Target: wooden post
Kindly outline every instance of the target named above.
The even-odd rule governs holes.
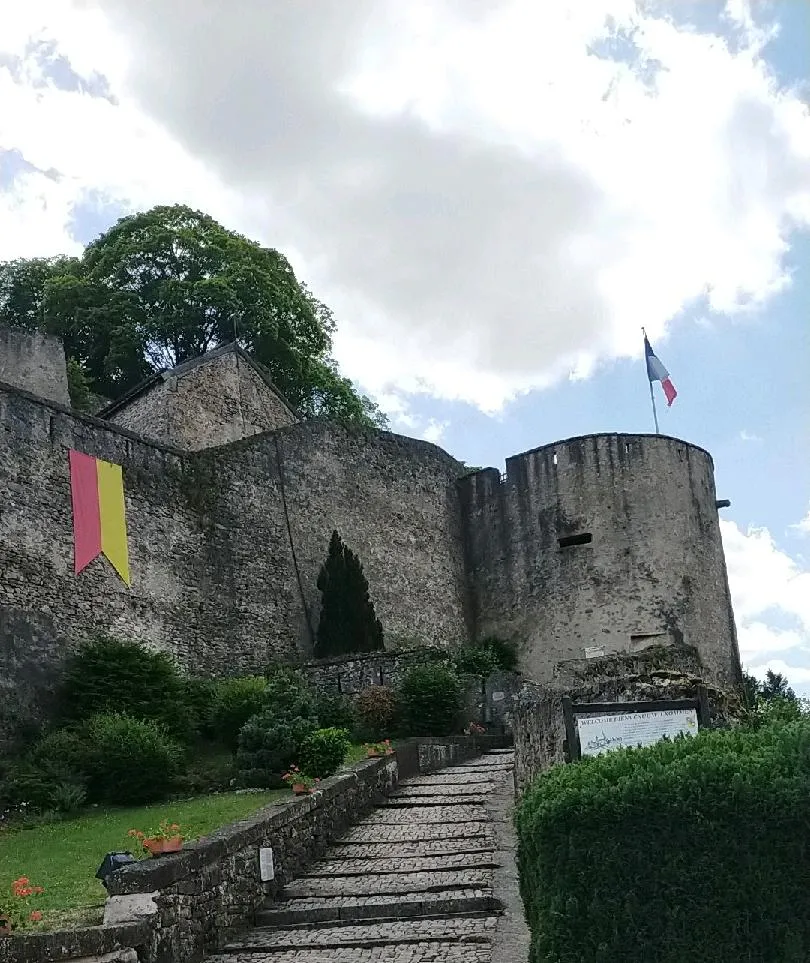
[[[562,704],[566,736],[565,755],[567,763],[580,759],[580,749],[579,745],[571,700],[567,697],[563,697]]]

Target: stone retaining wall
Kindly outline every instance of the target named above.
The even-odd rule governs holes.
[[[327,846],[395,789],[400,779],[434,770],[478,756],[483,749],[502,744],[503,740],[462,738],[405,740],[392,756],[360,762],[353,769],[321,782],[318,793],[266,807],[251,817],[221,829],[172,855],[123,867],[108,882],[110,895],[104,915],[108,925],[58,933],[34,934],[0,939],[0,963],[51,963],[80,960],[84,963],[190,963],[221,947],[229,935],[252,922],[256,910],[324,853]],[[260,849],[271,848],[274,878],[262,882],[260,870]]]
[[[674,670],[658,669],[639,674],[609,677],[595,675],[589,680],[581,680],[570,687],[525,684],[514,709],[512,721],[515,755],[514,773],[516,793],[521,794],[536,776],[551,766],[565,762],[564,745],[566,737],[562,701],[566,695],[575,703],[606,703],[690,699],[696,698],[700,687],[706,688],[712,725],[728,725],[739,711],[739,699],[706,683],[698,677]]]

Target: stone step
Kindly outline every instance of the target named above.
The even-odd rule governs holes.
[[[340,876],[328,875],[323,877],[307,876],[292,881],[284,888],[283,899],[288,900],[316,897],[367,896],[440,892],[456,889],[484,889],[492,885],[492,871],[483,869],[452,869],[404,873],[398,871],[365,875]]]
[[[490,946],[452,942],[424,942],[420,943],[405,943],[379,949],[373,948],[367,951],[363,949],[338,947],[283,950],[279,952],[254,951],[231,953],[216,957],[217,963],[492,963]]]
[[[380,920],[490,912],[502,912],[502,907],[489,888],[470,888],[433,892],[389,895],[316,897],[287,900],[270,903],[255,916],[258,926],[288,926],[292,924],[347,920],[376,919]]]
[[[459,805],[450,806],[382,807],[356,825],[363,827],[375,825],[384,826],[403,824],[452,823],[473,823],[489,820],[484,806]]]
[[[499,865],[492,852],[482,851],[470,853],[449,854],[434,856],[400,858],[384,857],[376,859],[352,859],[324,858],[313,866],[301,879],[313,877],[321,878],[331,876],[345,877],[373,875],[392,873],[413,873],[455,869],[492,869]]]
[[[494,839],[487,834],[471,838],[446,839],[400,842],[394,850],[389,842],[370,842],[334,843],[330,849],[331,855],[338,860],[353,859],[363,860],[390,859],[395,855],[399,859],[407,859],[430,856],[452,855],[481,852],[493,853],[494,849]]]
[[[372,920],[314,927],[258,928],[225,946],[224,953],[251,952],[276,952],[296,949],[300,952],[310,949],[369,948],[383,947],[387,950],[410,944],[452,942],[470,944],[490,942],[497,923],[497,916],[483,916],[463,916],[434,919]]]
[[[451,796],[434,794],[435,795],[407,795],[392,797],[381,802],[380,807],[384,809],[401,809],[417,807],[454,806],[473,805],[484,805],[487,797],[483,794],[455,795]]]
[[[403,824],[380,824],[360,825],[355,827],[342,837],[340,842],[345,844],[364,843],[385,843],[393,846],[399,843],[418,842],[433,840],[455,840],[483,838],[494,842],[494,834],[490,824],[483,821],[476,822]]]
[[[466,785],[457,785],[449,786],[433,785],[413,786],[408,783],[403,785],[388,798],[393,799],[404,797],[423,797],[428,798],[438,795],[443,795],[448,797],[461,796],[472,794],[485,794],[492,790],[486,788],[488,784],[482,784],[476,783],[475,790]]]
[[[492,784],[494,781],[492,775],[484,771],[473,773],[461,773],[457,774],[450,769],[435,776],[422,775],[408,780],[407,787],[424,786],[445,786],[476,785],[480,783]]]

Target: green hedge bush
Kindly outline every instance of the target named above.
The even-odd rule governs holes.
[[[164,726],[176,737],[187,741],[193,736],[196,722],[189,700],[190,696],[186,678],[166,653],[152,651],[137,643],[101,637],[88,643],[69,660],[60,693],[61,721],[70,724],[80,723],[94,716],[108,714],[125,715],[134,719],[151,720]]]
[[[235,751],[238,745],[239,732],[249,719],[260,712],[264,706],[268,680],[261,676],[247,676],[222,679],[215,683],[213,696],[212,717],[213,731],[219,741]]]
[[[346,729],[350,732],[354,731],[357,721],[354,705],[349,697],[339,694],[333,694],[319,693],[316,698],[315,713],[321,727]]]
[[[375,741],[393,736],[399,717],[399,697],[393,688],[382,685],[373,685],[361,690],[354,698],[355,732],[359,740]]]
[[[462,702],[462,690],[459,678],[451,667],[441,664],[427,664],[414,667],[405,675],[399,690],[403,719],[407,734],[417,736],[445,736],[457,730]]]
[[[236,761],[239,783],[243,786],[262,788],[270,788],[283,785],[281,777],[285,770],[296,761],[306,740],[317,728],[316,720],[297,716],[290,717],[272,710],[266,710],[248,720],[240,732]]]
[[[183,748],[169,736],[166,730],[155,722],[136,719],[121,715],[99,715],[89,720],[83,728],[87,738],[88,752],[84,765],[89,800],[116,805],[138,805],[163,800],[170,794],[182,769],[183,759]]]
[[[532,963],[676,963],[705,957],[715,963],[797,963],[810,959],[810,915],[807,911],[810,869],[810,723],[805,721],[759,728],[711,731],[642,749],[617,751],[570,765],[557,766],[540,776],[525,794],[517,814],[521,890],[532,935]]]
[[[347,730],[333,727],[318,729],[306,738],[301,748],[298,761],[299,768],[308,775],[319,778],[325,778],[332,775],[344,761],[350,746],[349,734]]]

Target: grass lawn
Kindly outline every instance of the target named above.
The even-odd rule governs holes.
[[[155,827],[164,819],[179,823],[184,833],[196,838],[249,815],[271,802],[292,798],[288,789],[269,792],[238,794],[226,793],[130,809],[97,810],[73,819],[0,833],[0,905],[10,893],[12,880],[27,875],[32,885],[44,887],[45,891],[31,907],[43,910],[45,928],[100,922],[107,893],[95,874],[108,851],[135,851],[127,832],[133,828],[144,830]]]

